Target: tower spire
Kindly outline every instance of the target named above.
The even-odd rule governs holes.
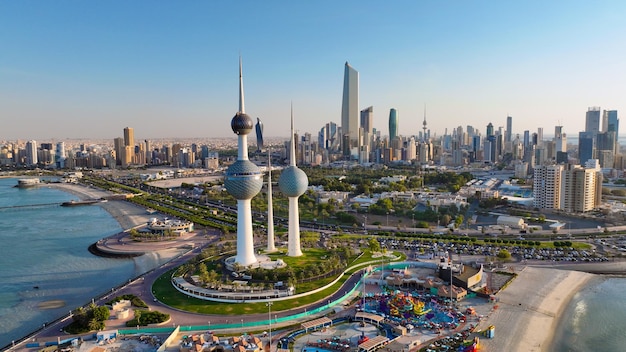
[[[244,104],[244,90],[243,86],[242,69],[242,58],[240,55],[239,60],[239,112],[241,113],[245,113]]]
[[[291,144],[290,157],[290,166],[296,166],[295,155],[296,155],[295,150],[294,126],[293,107],[293,102],[291,102],[291,139],[290,146]]]
[[[425,140],[427,139],[426,135],[427,133],[427,129],[426,112],[426,108],[424,103],[424,111],[423,128],[423,139]]]

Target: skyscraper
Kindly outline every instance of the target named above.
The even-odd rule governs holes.
[[[124,150],[122,156],[122,166],[126,167],[127,166],[134,163],[134,145],[135,147],[134,140],[134,132],[133,128],[127,127],[124,130]]]
[[[592,134],[594,138],[600,130],[600,107],[589,107],[586,114],[585,127],[585,132],[593,133]]]
[[[373,106],[371,106],[363,110],[361,110],[360,117],[360,124],[364,131],[370,135],[373,133]]]
[[[127,127],[125,128],[124,129],[124,145],[126,146],[130,146],[134,147],[134,132],[133,128]]]
[[[390,111],[388,125],[389,123],[389,136],[390,142],[394,140],[394,139],[398,137],[398,117],[397,110],[393,107]]]
[[[26,164],[30,166],[39,164],[38,163],[37,144],[36,140],[31,140],[26,143]]]
[[[607,117],[607,126],[606,131],[615,131],[617,136],[619,136],[619,123],[618,114],[617,110],[605,110],[604,113]]]
[[[282,171],[279,181],[279,189],[289,198],[289,218],[288,241],[288,251],[287,255],[293,257],[302,255],[300,243],[299,214],[298,203],[298,199],[306,190],[308,186],[308,179],[304,171],[303,171],[296,166],[295,144],[295,138],[293,122],[293,108],[291,114],[291,132],[290,155],[290,165]]]
[[[230,166],[225,173],[224,184],[227,192],[237,199],[237,253],[235,257],[235,263],[244,266],[251,265],[257,261],[254,251],[251,204],[251,199],[261,190],[263,183],[263,179],[262,174],[256,165],[248,160],[248,154],[247,135],[253,130],[253,120],[245,113],[244,106],[244,95],[242,73],[242,64],[240,58],[239,69],[239,110],[231,121],[231,127],[233,131],[238,137],[238,156],[237,161]]]
[[[65,142],[61,141],[56,144],[55,159],[57,168],[65,168],[66,153],[65,148]]]
[[[345,64],[342,105],[341,124],[342,132],[344,136],[341,136],[342,143],[348,142],[348,145],[343,145],[344,155],[349,155],[352,147],[357,147],[359,123],[359,112],[358,107],[359,101],[359,75],[357,71],[346,62]]]
[[[255,127],[256,135],[257,151],[259,151],[260,152],[263,148],[264,144],[263,135],[263,127],[264,127],[260,119],[261,118],[257,118],[257,123]]]
[[[556,153],[561,152],[566,152],[567,150],[566,134],[564,133],[563,132],[563,126],[555,126],[555,135],[554,139],[555,143],[555,151]]]
[[[601,204],[602,181],[602,174],[600,168],[590,168],[570,165],[562,172],[562,195],[561,208],[567,212],[584,212],[591,211],[597,208]]]
[[[613,152],[617,154],[619,151],[619,121],[618,117],[617,110],[606,110],[602,114],[606,116],[606,132],[614,132],[614,138],[615,142],[613,148]]]
[[[492,123],[489,123],[486,128],[486,135],[487,137],[495,135],[494,134],[494,128]]]
[[[539,165],[535,167],[534,174],[533,186],[534,199],[533,203],[534,207],[541,209],[561,209],[561,173],[563,170],[563,165]]]
[[[505,142],[511,142],[512,140],[512,118],[511,116],[507,116],[507,121],[505,137]]]
[[[116,155],[116,165],[122,165],[122,159],[125,152],[125,150],[124,139],[120,137],[116,137],[114,140],[114,147]]]
[[[594,141],[595,139],[592,132],[583,132],[579,132],[578,151],[579,164],[584,165],[589,159],[593,159],[594,155],[594,145],[595,145]]]

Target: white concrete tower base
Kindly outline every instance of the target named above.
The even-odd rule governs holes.
[[[302,256],[303,252],[302,254],[300,243],[299,215],[298,202],[298,197],[289,197],[289,219],[288,242],[288,251],[287,255],[293,257]]]
[[[237,228],[237,253],[235,258],[235,262],[242,266],[248,266],[257,262],[257,260],[254,254],[253,229],[252,225],[251,204],[251,199],[239,199],[237,202],[238,211]]]

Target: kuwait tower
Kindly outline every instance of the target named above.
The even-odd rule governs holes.
[[[282,171],[279,180],[279,189],[289,198],[289,218],[288,241],[288,251],[287,255],[292,257],[301,256],[302,254],[300,243],[299,216],[298,199],[306,190],[308,186],[308,179],[304,171],[303,171],[296,166],[296,162],[293,115],[293,107],[291,110],[291,130],[290,153],[290,165]]]
[[[230,166],[226,171],[224,184],[227,192],[237,200],[237,253],[235,257],[235,262],[242,266],[248,266],[257,262],[254,252],[253,233],[251,207],[251,199],[261,190],[263,183],[263,176],[259,169],[255,164],[248,160],[248,150],[247,135],[253,130],[254,126],[252,119],[245,113],[244,106],[244,95],[242,73],[242,65],[240,57],[239,68],[239,110],[231,121],[231,127],[233,131],[238,137],[238,156],[237,161]]]

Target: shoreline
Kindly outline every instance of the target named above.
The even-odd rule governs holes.
[[[523,267],[518,273],[518,277],[505,289],[496,295],[497,300],[487,318],[479,324],[479,330],[485,329],[491,325],[495,326],[496,335],[494,339],[481,338],[482,347],[490,351],[550,351],[553,345],[557,325],[561,322],[561,316],[575,294],[587,285],[597,275],[578,271],[536,267]]]
[[[118,223],[124,232],[135,227],[146,224],[148,220],[155,216],[146,213],[146,209],[137,205],[121,200],[108,200],[108,202],[93,204],[101,207],[111,215]],[[78,197],[81,201],[89,199],[97,199],[107,197],[113,193],[99,189],[92,188],[81,184],[59,183],[50,183],[45,186],[55,188]]]

